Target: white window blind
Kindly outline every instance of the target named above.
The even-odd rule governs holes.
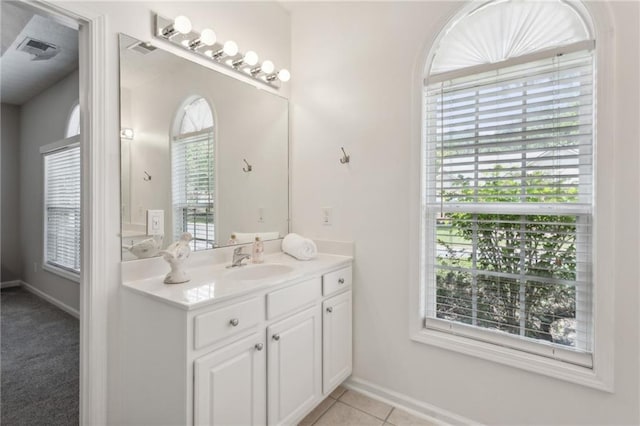
[[[53,266],[76,274],[80,273],[81,203],[81,186],[80,149],[77,145],[67,148],[47,153],[44,156],[45,188],[45,264]]]
[[[425,184],[426,286],[426,327],[528,351],[590,367],[592,363],[592,321],[591,222],[593,211],[593,60],[591,51],[580,51],[431,84],[426,89],[426,180]]]
[[[214,143],[213,122],[211,109],[203,98],[198,98],[186,107],[180,126],[181,134],[175,137],[172,146],[172,186],[174,217],[174,236],[178,237],[182,232],[190,232],[194,238],[191,243],[193,251],[215,247],[214,207],[215,184],[214,179]]]

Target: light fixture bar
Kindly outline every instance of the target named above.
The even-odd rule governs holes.
[[[290,81],[290,72],[284,68],[276,72],[273,62],[266,60],[259,64],[257,53],[250,50],[245,53],[240,53],[236,43],[230,40],[223,43],[217,40],[214,32],[210,29],[206,29],[199,33],[192,29],[190,21],[184,16],[180,16],[175,19],[169,19],[155,14],[155,37],[163,40],[199,56],[225,66],[229,69],[274,88],[279,89],[282,82]]]

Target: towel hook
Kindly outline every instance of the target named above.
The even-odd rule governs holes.
[[[153,176],[149,175],[145,170],[144,172],[145,176],[143,176],[143,180],[146,181],[151,181],[152,177]]]
[[[251,172],[252,170],[252,165],[249,164],[246,159],[243,159],[243,160],[247,166],[248,167],[243,167],[242,171],[243,170],[245,172]]]
[[[344,147],[341,147],[342,153],[343,151],[343,156],[340,160],[340,163],[345,164],[350,162],[350,156],[345,153]]]

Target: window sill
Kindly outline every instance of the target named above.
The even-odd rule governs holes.
[[[42,269],[49,272],[57,275],[74,282],[80,284],[80,275],[68,271],[64,269],[53,266],[46,263],[42,265]]]
[[[541,356],[497,345],[439,331],[424,328],[410,336],[413,341],[430,345],[501,364],[561,380],[607,392],[612,393],[614,388],[597,374],[596,370]]]

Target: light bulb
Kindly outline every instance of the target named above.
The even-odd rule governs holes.
[[[225,42],[223,49],[224,54],[228,56],[235,56],[238,52],[238,48],[237,44],[233,41],[229,40],[230,41]]]
[[[210,29],[204,29],[201,34],[200,36],[200,40],[204,45],[211,46],[215,44],[216,40],[216,35],[214,31]]]
[[[281,69],[278,73],[278,79],[283,82],[285,82],[289,81],[291,76],[289,71],[285,69]]]
[[[213,50],[207,50],[203,53],[207,56],[211,58],[212,58],[214,53]]]
[[[173,25],[176,31],[183,34],[187,34],[191,32],[192,26],[191,22],[186,16],[180,15],[174,19],[174,23]]]
[[[262,64],[261,69],[263,72],[267,74],[271,74],[274,70],[275,66],[274,66],[273,62],[269,61],[270,60],[265,60]]]
[[[253,51],[247,51],[244,56],[244,63],[250,66],[255,66],[258,62],[259,59],[257,54]]]

